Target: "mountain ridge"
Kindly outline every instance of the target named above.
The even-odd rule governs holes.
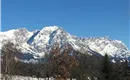
[[[74,50],[79,51],[86,54],[88,52],[92,50],[93,51],[98,53],[103,56],[107,53],[109,56],[114,57],[116,57],[114,56],[122,58],[126,57],[122,55],[127,54],[127,57],[128,57],[130,57],[130,53],[126,45],[121,41],[117,40],[113,40],[108,37],[109,36],[101,37],[97,37],[99,38],[93,37],[87,37],[83,38],[75,36],[72,35],[66,32],[63,28],[56,26],[50,26],[48,27],[44,27],[43,29],[39,30],[35,30],[31,32],[29,31],[25,28],[17,29],[15,31],[15,29],[4,32],[0,32],[0,38],[1,36],[0,43],[1,45],[2,43],[2,41],[5,40],[10,40],[14,43],[16,43],[20,44],[22,51],[25,54],[30,54],[35,58],[41,58],[45,56],[45,54],[49,54],[49,53],[51,49],[55,43],[59,44],[60,47],[63,46],[67,45],[65,44],[70,44],[73,48]],[[89,53],[92,55],[93,55],[93,53]]]

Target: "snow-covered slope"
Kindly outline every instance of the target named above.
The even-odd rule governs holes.
[[[0,32],[0,42],[4,41],[5,40],[9,40],[15,43],[17,43],[21,44],[26,42],[30,37],[31,36],[33,35],[32,32],[30,32],[24,28],[20,28],[22,29],[18,29],[14,30],[15,29],[4,32]]]
[[[84,54],[87,54],[94,55],[94,54],[90,52],[92,51],[96,52],[103,56],[107,53],[109,55],[112,57],[124,58],[129,57],[130,57],[130,53],[128,49],[124,43],[118,40],[112,40],[108,37],[96,37],[82,38],[70,35],[70,34],[66,32],[63,28],[55,26],[51,26],[47,27],[44,27],[44,28],[40,30],[36,30],[31,32],[25,29],[25,28],[13,30],[11,30],[4,32],[0,32],[0,44],[2,44],[2,41],[7,40],[9,40],[13,42],[14,43],[18,43],[20,46],[24,55],[29,56],[33,56],[29,58],[32,60],[31,58],[35,59],[44,57],[44,55],[49,53],[50,49],[56,44],[57,44],[63,49],[66,44],[70,44],[73,48],[74,50],[79,51]]]

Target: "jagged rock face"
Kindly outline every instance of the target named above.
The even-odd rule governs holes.
[[[30,36],[33,34],[24,28],[20,28],[22,29],[19,29],[14,32],[14,37],[15,35],[14,40],[18,43],[24,44],[22,43],[26,42],[27,42],[27,41],[30,37]]]
[[[1,43],[3,40],[9,40],[13,42],[14,43],[22,44],[26,42],[30,37],[32,34],[32,32],[30,32],[26,29],[24,28],[20,28],[22,29],[11,30],[4,32],[0,32],[0,36],[1,40],[0,39]]]
[[[17,43],[20,44],[22,51],[24,54],[27,53],[31,55],[35,58],[39,58],[44,57],[45,54],[49,53],[49,52],[54,45],[54,44],[58,44],[61,48],[62,49],[64,49],[64,47],[66,44],[70,44],[73,48],[73,49],[82,53],[87,54],[94,55],[93,51],[94,52],[96,52],[103,56],[107,53],[109,55],[112,57],[119,57],[121,58],[130,57],[130,53],[128,49],[125,45],[125,44],[120,41],[116,40],[112,40],[108,37],[100,37],[96,38],[92,37],[86,38],[81,38],[74,36],[73,36],[68,33],[63,29],[59,27],[55,26],[49,26],[51,27],[46,27],[41,30],[37,30],[32,32],[30,32],[24,28],[15,30],[12,30],[4,32],[0,32],[0,44],[2,44],[2,41],[5,40],[9,40],[13,42],[13,43]]]

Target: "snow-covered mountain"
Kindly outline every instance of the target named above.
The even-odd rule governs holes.
[[[10,30],[5,32],[0,32],[0,43],[2,46],[2,41],[7,40],[8,40],[16,44],[16,43],[19,44],[20,47],[22,51],[25,56],[24,58],[27,57],[29,61],[30,60],[39,58],[43,58],[45,54],[48,54],[51,49],[55,44],[59,44],[59,46],[63,49],[66,44],[70,44],[73,48],[75,50],[80,52],[84,54],[94,55],[93,51],[94,52],[98,52],[97,53],[103,56],[107,53],[109,55],[114,58],[119,58],[121,59],[130,57],[130,52],[126,46],[122,41],[117,40],[113,40],[108,37],[96,37],[82,38],[71,35],[64,30],[63,28],[55,26],[50,26],[48,27],[44,27],[44,28],[40,30],[36,30],[31,32],[29,31],[25,28],[18,29],[14,30]]]

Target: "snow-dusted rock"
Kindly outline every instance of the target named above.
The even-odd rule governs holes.
[[[30,56],[30,55],[33,57],[30,57],[31,61],[34,61],[31,59],[35,59],[42,58],[46,55],[44,54],[48,54],[51,49],[53,46],[53,45],[57,43],[63,49],[66,44],[70,44],[73,48],[74,50],[79,51],[82,53],[87,54],[93,55],[93,53],[87,53],[93,51],[98,53],[103,56],[106,54],[114,58],[121,58],[121,59],[130,57],[130,52],[126,46],[122,41],[117,40],[113,40],[108,37],[96,37],[82,38],[71,35],[64,30],[63,28],[55,26],[50,26],[48,27],[44,27],[44,28],[40,30],[36,30],[31,32],[24,28],[13,30],[15,29],[4,32],[0,32],[0,43],[2,46],[2,41],[7,40],[8,40],[14,43],[18,43],[19,44],[21,49],[24,54]]]

